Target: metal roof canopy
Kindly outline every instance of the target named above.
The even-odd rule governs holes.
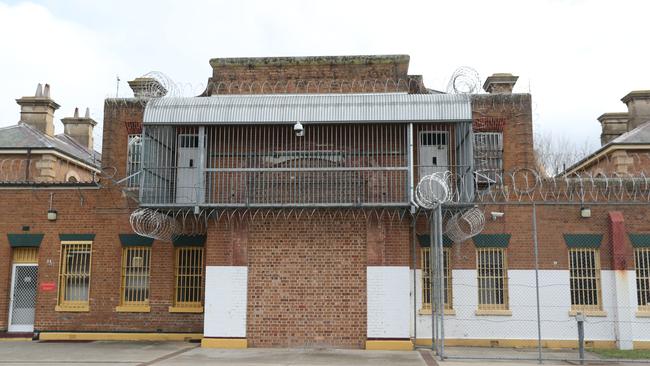
[[[340,123],[394,122],[467,122],[472,120],[470,99],[468,95],[450,94],[427,94],[380,93],[376,94],[293,94],[271,95],[221,95],[206,97],[173,98],[169,97],[151,99],[146,105],[143,121],[145,125],[212,124],[277,124],[301,122]]]

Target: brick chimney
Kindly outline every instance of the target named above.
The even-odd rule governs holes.
[[[628,111],[628,122],[627,129],[629,132],[645,122],[650,121],[650,90],[635,90],[637,91],[632,91],[622,98],[621,101],[627,105]]]
[[[60,106],[50,98],[50,88],[49,84],[45,84],[44,88],[39,82],[34,96],[26,96],[16,100],[16,101],[21,107],[21,112],[20,121],[29,125],[50,136],[54,136],[54,113]]]
[[[629,118],[628,113],[605,113],[598,118],[598,120],[601,124],[602,129],[601,138],[601,145],[604,145],[624,133],[628,131],[628,122]]]
[[[90,118],[89,108],[86,108],[85,115],[84,117],[79,117],[79,109],[75,107],[74,116],[72,117],[68,117],[61,120],[64,126],[64,133],[72,138],[80,144],[92,151],[94,146],[93,135],[93,129],[97,122]]]
[[[135,79],[127,82],[132,89],[135,98],[155,98],[164,96],[167,92],[167,90],[159,81],[154,78],[146,77],[140,77]]]
[[[491,94],[512,94],[513,89],[518,79],[518,76],[515,76],[509,73],[495,73],[487,78],[484,83],[483,88],[485,91]]]

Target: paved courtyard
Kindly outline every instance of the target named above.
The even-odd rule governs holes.
[[[0,343],[0,365],[28,366],[33,365],[125,365],[144,366],[153,365],[160,366],[181,365],[250,365],[254,366],[293,365],[318,366],[322,365],[377,366],[426,366],[437,365],[441,366],[518,365],[536,365],[537,361],[501,361],[487,362],[483,360],[469,361],[465,360],[435,361],[428,350],[418,350],[409,352],[399,351],[334,350],[330,349],[252,349],[236,350],[202,349],[197,343],[175,342],[15,342],[5,341]],[[478,348],[450,348],[448,355],[485,356],[485,350]],[[533,350],[519,350],[499,349],[500,357],[536,357]],[[553,358],[572,357],[573,351],[552,351]],[[543,365],[562,365],[577,364],[557,361],[546,361]],[[591,360],[600,365],[606,364],[590,355]]]

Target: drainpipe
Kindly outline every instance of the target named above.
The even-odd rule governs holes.
[[[31,160],[32,150],[33,149],[29,148],[27,150],[27,161],[25,171],[25,181],[29,181],[30,177],[30,168]]]

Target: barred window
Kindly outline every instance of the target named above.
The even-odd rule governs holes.
[[[637,296],[638,310],[642,312],[650,312],[650,247],[644,247],[642,248],[635,248],[635,262],[636,278]]]
[[[177,247],[175,257],[175,288],[174,307],[179,308],[192,308],[201,309],[203,298],[203,261],[204,247]]]
[[[122,251],[122,256],[121,305],[126,307],[145,306],[149,304],[150,261],[151,248],[144,246],[135,246],[133,247],[124,247]]]
[[[478,296],[478,306],[479,310],[507,310],[509,306],[508,303],[508,284],[507,271],[506,248],[499,248],[490,247],[486,248],[477,248]]]
[[[602,310],[601,297],[600,263],[599,250],[592,248],[569,248],[570,289],[572,310],[577,311]]]
[[[126,176],[130,177],[127,181],[127,187],[139,187],[140,177],[137,175],[131,178],[130,176],[134,174],[140,170],[141,160],[141,156],[142,138],[140,134],[129,134],[128,137],[127,160],[127,172]]]
[[[82,241],[61,242],[61,255],[60,260],[58,304],[59,309],[84,311],[88,310],[91,269],[92,242]]]
[[[422,287],[422,310],[431,310],[431,277],[430,254],[430,247],[422,247],[421,250]],[[444,309],[448,310],[452,309],[452,277],[450,257],[450,248],[443,248],[443,260],[444,304]]]
[[[503,136],[501,132],[474,132],[474,161],[477,183],[493,184],[497,183],[497,178],[501,173],[503,169]]]

